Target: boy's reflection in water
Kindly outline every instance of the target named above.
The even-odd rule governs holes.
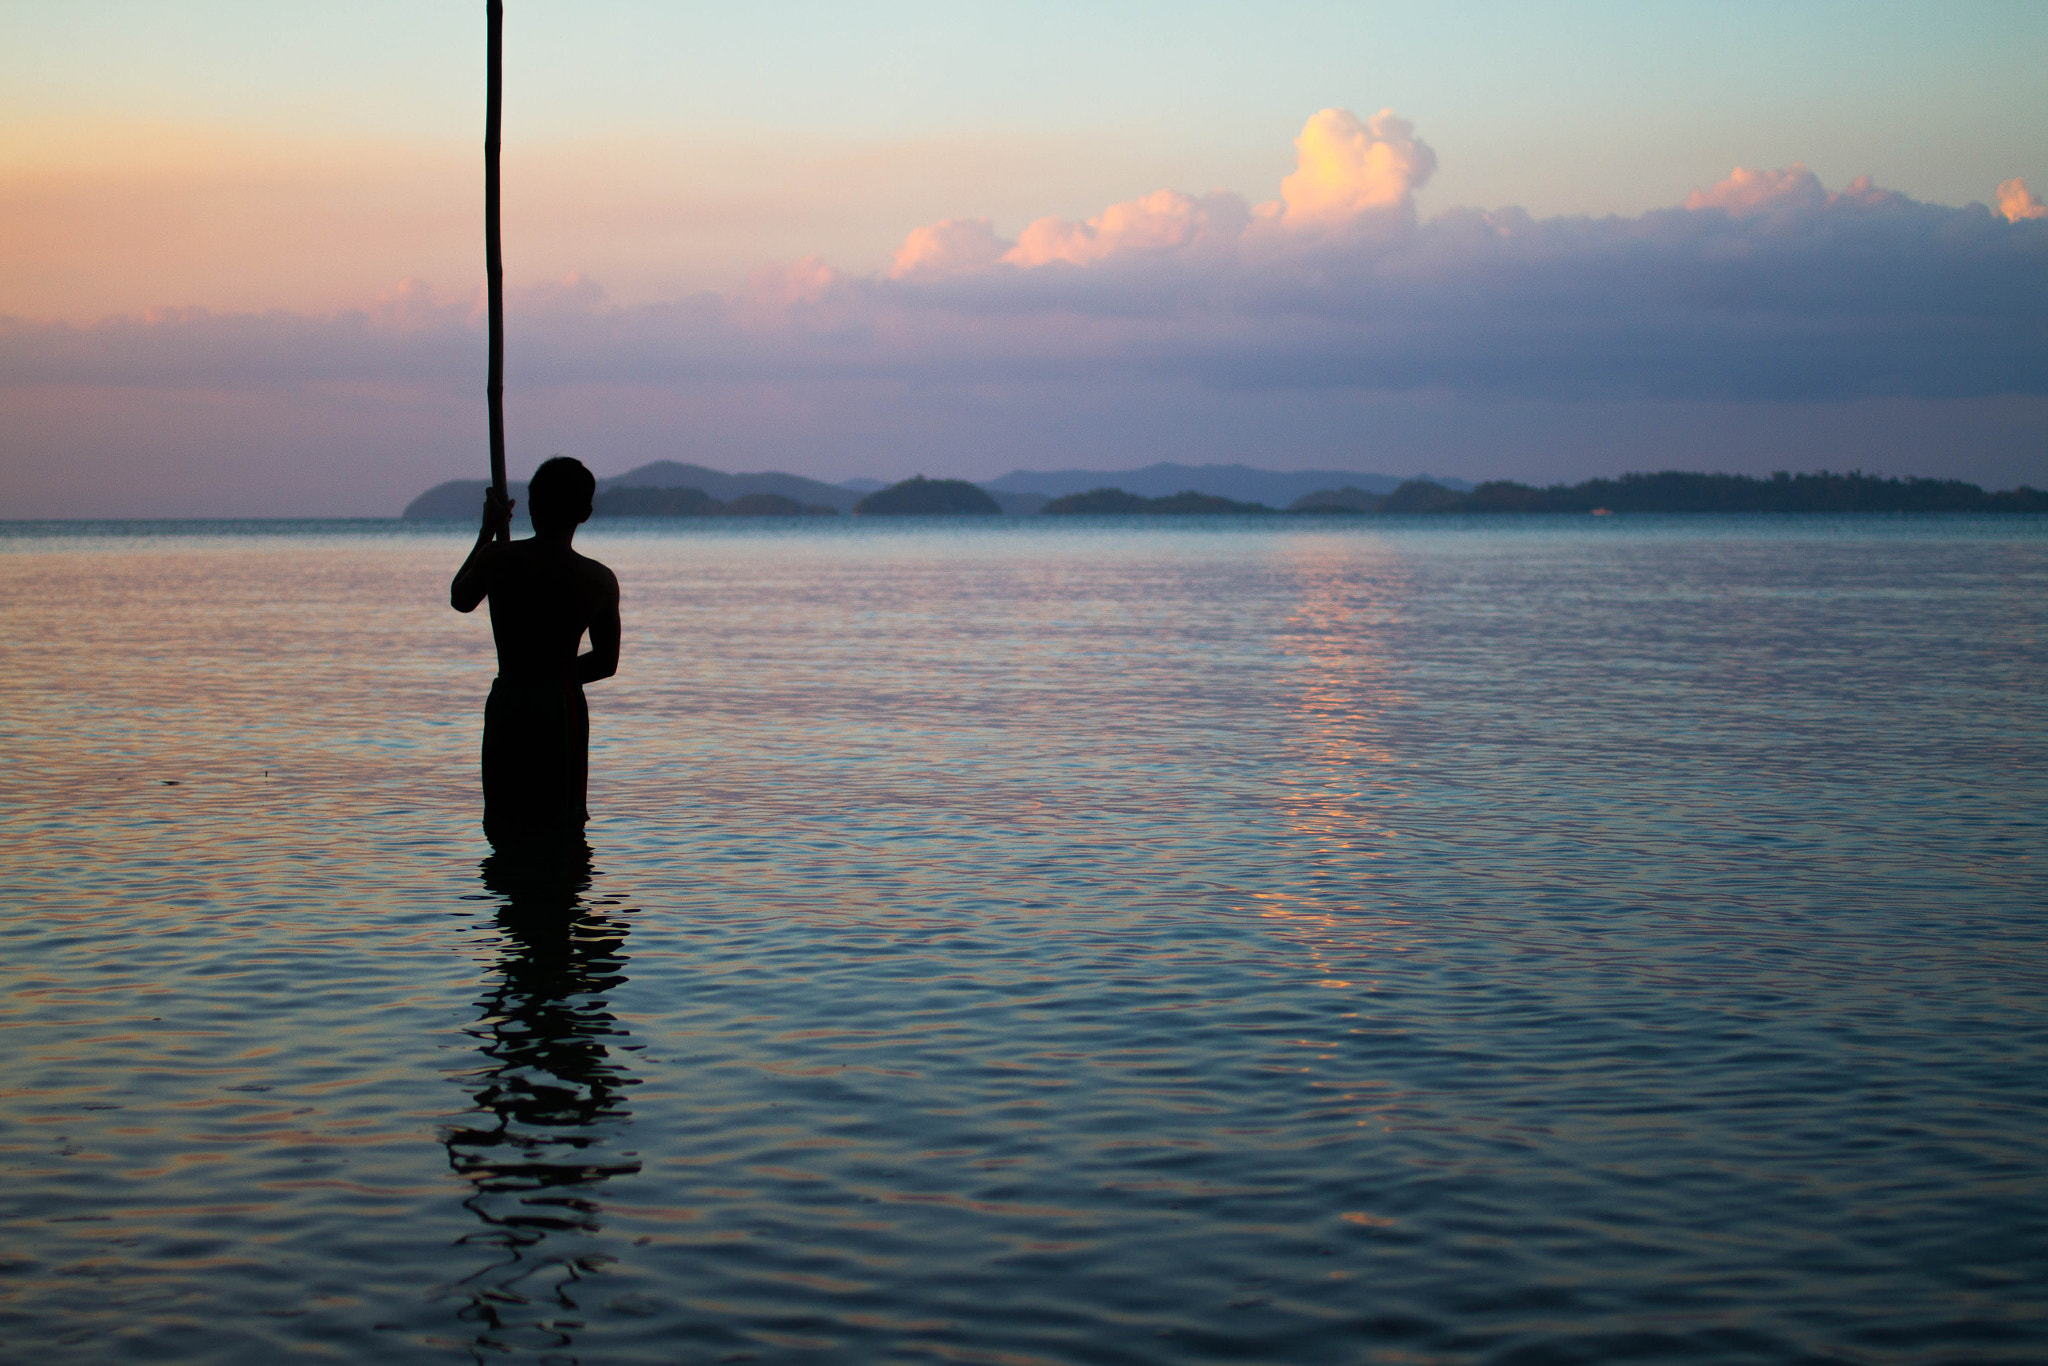
[[[498,853],[482,860],[482,881],[504,901],[496,917],[505,940],[476,1025],[467,1031],[478,1043],[484,1066],[464,1078],[474,1095],[474,1109],[443,1135],[451,1167],[475,1188],[465,1203],[486,1225],[460,1242],[498,1250],[491,1264],[458,1282],[471,1299],[462,1316],[476,1324],[479,1353],[569,1347],[581,1323],[576,1283],[608,1260],[593,1253],[588,1240],[601,1230],[599,1190],[611,1177],[638,1173],[642,1163],[625,1148],[631,1116],[624,1089],[639,1083],[614,1053],[637,1047],[607,1008],[606,994],[625,981],[627,922],[588,895],[593,872],[588,849],[579,843],[570,851],[543,855]]]

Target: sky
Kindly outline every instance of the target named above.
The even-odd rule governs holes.
[[[1655,4],[700,5],[507,2],[505,150],[508,442],[514,477],[561,450],[610,475],[658,457],[835,479],[1208,462],[1551,482],[1650,469],[1844,469],[2048,486],[2048,4]],[[0,3],[0,516],[389,515],[433,482],[486,474],[481,226],[482,4]]]

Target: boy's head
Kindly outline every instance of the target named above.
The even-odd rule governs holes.
[[[536,530],[572,528],[591,517],[595,488],[595,477],[578,459],[556,455],[543,462],[529,481],[528,490],[529,513]]]

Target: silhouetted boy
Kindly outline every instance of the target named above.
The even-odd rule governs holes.
[[[618,580],[607,567],[572,550],[574,530],[591,515],[596,480],[578,460],[558,456],[542,463],[528,485],[534,537],[514,542],[497,539],[509,527],[513,503],[488,491],[478,542],[451,583],[451,605],[466,614],[488,596],[499,667],[486,706],[482,754],[485,833],[495,847],[579,840],[586,820],[588,714],[581,684],[616,674],[621,634]],[[576,653],[587,630],[593,649]]]

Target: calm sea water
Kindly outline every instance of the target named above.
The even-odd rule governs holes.
[[[0,533],[0,911],[0,1358],[28,1362],[464,1361],[933,1363],[2024,1362],[2048,1357],[2048,834],[2048,523],[2036,520],[1614,520],[1411,525],[1110,522],[598,529],[582,543],[620,571],[627,613],[623,675],[594,688],[591,864],[542,870],[485,859],[473,765],[491,660],[486,622],[444,605],[465,537],[389,524],[22,527]]]

